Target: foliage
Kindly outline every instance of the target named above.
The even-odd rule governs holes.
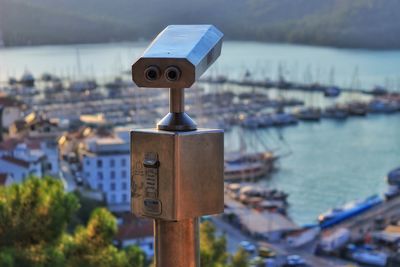
[[[127,255],[127,259],[129,266],[139,267],[143,267],[146,266],[146,256],[145,254],[139,247],[135,246],[130,246],[125,249],[125,251]]]
[[[28,247],[32,246],[57,243],[61,235],[65,229],[72,215],[78,209],[79,204],[76,198],[70,194],[64,194],[64,190],[61,183],[51,178],[45,178],[41,180],[37,179],[29,179],[22,184],[15,184],[9,187],[0,188],[0,247],[14,246],[23,247]]]
[[[80,207],[74,215],[71,222],[69,226],[70,229],[75,229],[75,227],[81,224],[85,225],[86,224],[87,224],[90,218],[91,213],[97,208],[101,207],[105,207],[104,203],[94,199],[88,198],[78,191],[73,193],[77,197],[80,204]]]
[[[117,229],[116,219],[106,209],[98,208],[93,211],[86,226],[78,226],[72,235],[66,232],[67,226],[73,216],[79,208],[79,203],[77,197],[70,193],[65,193],[61,182],[51,178],[36,179],[31,178],[21,184],[17,184],[7,187],[0,187],[0,267],[15,267],[19,266],[30,267],[120,267],[145,266],[145,255],[136,247],[119,250],[111,244]]]
[[[232,258],[231,261],[231,266],[229,267],[248,267],[248,263],[249,261],[248,257],[249,257],[248,253],[242,248],[240,248],[237,252]]]
[[[228,254],[226,251],[226,239],[224,235],[217,237],[215,227],[210,221],[206,221],[201,224],[200,229],[200,245],[201,267],[247,267],[249,263],[249,256],[244,249],[240,248],[235,255],[231,256],[228,264]]]
[[[201,224],[200,229],[200,245],[201,267],[219,267],[226,266],[228,256],[226,252],[226,241],[225,236],[216,237],[215,232],[215,227],[210,221],[206,221]]]
[[[81,220],[88,223],[78,225],[71,234],[67,230],[73,219],[77,217],[80,206],[77,195],[65,192],[62,183],[58,180],[47,177],[42,179],[30,178],[20,184],[16,184],[6,187],[0,187],[0,267],[7,267],[109,267],[147,267],[146,255],[137,247],[130,247],[120,250],[115,247],[112,242],[117,230],[116,218],[104,208],[95,208],[97,204],[91,203],[83,204],[88,206],[85,210],[91,213],[90,218]],[[201,267],[246,267],[247,255],[240,250],[231,260],[232,264],[228,266],[228,255],[226,251],[226,241],[225,236],[217,236],[214,225],[207,221],[200,225]]]

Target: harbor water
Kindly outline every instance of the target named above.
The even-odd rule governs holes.
[[[329,120],[323,120],[319,122],[301,123],[297,126],[280,129],[263,129],[244,131],[244,135],[255,143],[261,138],[267,142],[268,147],[292,151],[290,155],[279,160],[279,169],[272,174],[270,179],[264,179],[259,183],[280,189],[290,194],[288,200],[290,204],[288,213],[297,224],[308,224],[314,222],[319,214],[331,208],[353,200],[385,192],[387,185],[385,179],[387,172],[395,167],[400,166],[400,116],[394,115],[370,115],[366,118],[351,118],[341,122]],[[227,139],[232,138],[237,133],[233,132],[227,133]]]
[[[383,192],[387,186],[384,177],[390,169],[400,166],[400,118],[398,113],[391,115],[369,115],[364,118],[353,117],[344,121],[324,120],[318,122],[300,123],[296,126],[278,129],[243,130],[236,127],[226,134],[226,145],[230,150],[238,149],[240,136],[244,138],[247,146],[255,150],[261,150],[267,147],[289,155],[279,160],[279,169],[266,179],[259,182],[289,192],[289,214],[299,225],[313,222],[319,214],[330,208],[340,205],[348,201]],[[291,81],[328,83],[332,81],[341,86],[354,86],[370,89],[375,85],[383,85],[394,91],[400,91],[400,51],[374,51],[325,48],[293,45],[265,44],[249,42],[225,42],[221,58],[215,66],[208,71],[208,75],[227,75],[232,78],[241,78],[247,70],[254,79],[277,79],[279,72]],[[95,77],[101,82],[128,70],[131,63],[142,51],[147,43],[116,43],[111,44],[52,46],[9,48],[0,48],[0,81],[5,82],[9,76],[20,77],[26,69],[38,76],[47,72],[74,79]],[[320,106],[321,96],[315,97],[305,96],[305,102]],[[296,92],[296,96],[303,93]],[[355,96],[348,96],[354,100]]]

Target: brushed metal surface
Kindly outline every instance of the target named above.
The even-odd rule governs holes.
[[[132,66],[132,80],[140,87],[169,88],[188,88],[212,65],[219,56],[221,52],[223,35],[217,28],[212,25],[170,25],[163,30],[152,42],[142,55]],[[155,79],[146,79],[145,70],[151,66],[156,67],[160,70],[160,75]],[[178,79],[174,80],[167,79],[166,72],[171,67],[177,68],[180,71]]]
[[[200,267],[199,246],[199,222],[198,218],[192,218],[175,222],[158,220],[155,220],[154,224],[155,242],[155,267]]]
[[[184,112],[185,103],[184,98],[184,89],[180,88],[170,88],[169,91],[169,102],[170,112],[165,116],[157,123],[157,127],[159,130],[172,131],[191,131],[196,130],[197,126],[195,122],[192,120],[188,114]]]
[[[224,208],[223,193],[223,130],[201,129],[188,132],[178,132],[162,131],[154,129],[145,129],[131,131],[131,167],[132,210],[135,215],[171,221],[175,221],[212,214],[222,213]],[[144,202],[146,198],[146,183],[143,162],[147,153],[157,153],[159,162],[158,173],[158,190],[157,194],[161,207],[160,215],[147,211]]]
[[[185,103],[184,98],[184,89],[180,88],[170,88],[169,91],[169,104],[170,112],[173,113],[179,113],[184,112]]]

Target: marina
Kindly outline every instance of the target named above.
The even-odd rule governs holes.
[[[384,184],[376,178],[382,176],[386,169],[398,163],[399,142],[397,137],[398,131],[398,113],[399,95],[395,93],[372,97],[356,93],[342,93],[336,98],[327,97],[322,92],[302,92],[288,91],[281,94],[278,88],[265,91],[261,88],[242,86],[229,87],[225,84],[216,84],[217,88],[199,83],[195,91],[187,90],[187,105],[196,120],[204,127],[223,127],[226,132],[227,155],[241,151],[240,157],[247,154],[274,152],[268,164],[253,163],[240,165],[227,161],[227,178],[259,179],[259,183],[282,189],[289,193],[289,201],[295,203],[287,210],[293,220],[300,224],[305,224],[311,221],[322,211],[355,198],[360,198],[383,191]],[[83,115],[89,115],[96,119],[94,123],[110,123],[114,125],[138,126],[143,127],[152,122],[157,121],[167,108],[164,100],[168,95],[155,89],[142,90],[134,88],[128,77],[124,78],[114,78],[102,84],[94,80],[73,81],[61,79],[51,75],[39,75],[34,82],[40,90],[29,86],[30,80],[28,75],[18,83],[19,79],[9,80],[13,82],[2,86],[3,93],[14,95],[18,93],[18,97],[27,104],[35,106],[35,111],[45,113],[50,117],[73,120],[78,119]],[[351,190],[352,186],[342,187],[339,182],[332,185],[333,181],[339,181],[351,174],[351,178],[345,180],[356,182],[369,176],[359,190]],[[365,154],[356,143],[362,140],[369,143],[369,153]],[[318,195],[327,190],[340,197],[330,199],[330,193],[325,194],[322,202],[318,200]],[[389,156],[384,163],[378,159],[371,161],[378,152]],[[331,152],[323,155],[317,150],[313,150],[314,147],[323,147]],[[215,117],[217,123],[210,123],[203,118],[208,116]],[[372,192],[370,188],[362,188],[373,183],[378,192]],[[360,138],[365,133],[365,139],[353,139],[353,132],[357,132]],[[219,109],[211,108],[214,101],[220,104]],[[329,169],[339,174],[331,177]],[[313,186],[307,188],[308,181],[313,181]],[[201,94],[201,102],[193,100]],[[352,155],[348,161],[342,154]],[[303,194],[304,190],[311,190],[312,194]],[[335,147],[330,143],[326,140],[335,140]],[[313,108],[312,103],[318,103],[319,108]],[[311,167],[309,161],[317,159]],[[377,162],[381,164],[370,170]]]
[[[400,267],[400,17],[400,1],[345,1],[341,0],[275,1],[152,1],[0,0],[0,267],[99,267]]]

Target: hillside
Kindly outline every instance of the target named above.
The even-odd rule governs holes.
[[[400,19],[396,12],[400,9],[400,1],[396,0],[323,0],[209,0],[195,1],[173,0],[112,0],[0,0],[0,26],[5,44],[9,46],[15,45],[102,42],[151,38],[166,25],[177,23],[212,23],[219,27],[226,35],[226,39],[300,43],[341,47],[386,48],[400,48]]]

